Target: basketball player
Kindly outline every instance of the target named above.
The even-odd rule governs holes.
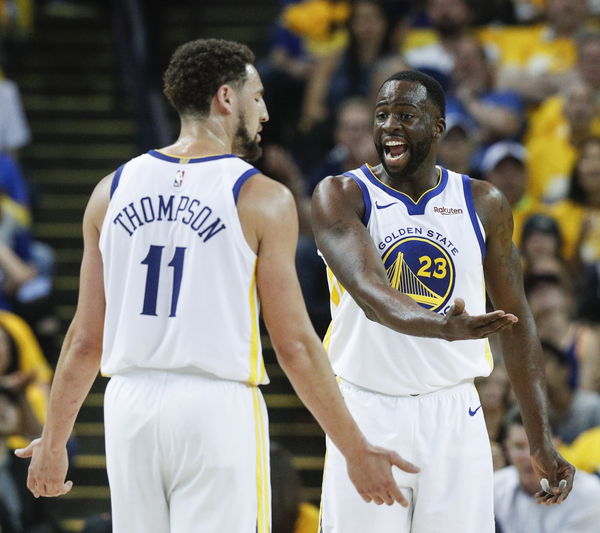
[[[313,195],[313,221],[317,244],[328,266],[332,305],[332,322],[325,342],[347,406],[370,441],[392,449],[422,469],[415,475],[395,470],[395,478],[409,504],[407,508],[368,506],[353,492],[339,451],[330,438],[324,476],[321,525],[323,533],[434,533],[493,533],[492,454],[473,378],[490,374],[493,362],[487,339],[456,340],[441,329],[449,317],[484,312],[486,287],[495,306],[510,312],[513,323],[499,332],[505,362],[523,414],[537,474],[550,482],[549,492],[537,492],[538,501],[550,504],[562,502],[571,489],[574,470],[552,447],[548,430],[542,359],[532,319],[523,294],[518,254],[511,243],[512,221],[510,208],[503,196],[491,186],[435,165],[437,146],[445,128],[445,98],[437,81],[418,72],[404,71],[390,77],[380,88],[375,106],[374,139],[381,163],[374,167],[366,166],[322,181]]]

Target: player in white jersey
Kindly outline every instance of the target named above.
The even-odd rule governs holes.
[[[493,533],[492,462],[486,429],[473,379],[490,373],[493,363],[487,340],[474,333],[470,340],[458,340],[445,329],[450,318],[485,311],[486,288],[494,305],[510,314],[511,326],[498,329],[506,366],[521,409],[531,444],[533,465],[540,478],[547,478],[551,488],[536,495],[540,503],[561,503],[571,490],[574,470],[552,447],[548,426],[541,350],[523,292],[518,254],[512,243],[512,217],[508,203],[494,187],[435,165],[437,144],[445,129],[445,97],[437,81],[417,71],[404,71],[391,76],[380,88],[375,106],[374,139],[381,163],[375,167],[365,166],[340,176],[328,177],[320,183],[313,196],[313,223],[317,244],[327,264],[332,304],[332,321],[325,342],[346,403],[369,439],[396,451],[422,469],[416,476],[397,471],[395,477],[410,506],[370,507],[349,490],[349,483],[337,446],[329,440],[323,485],[321,533],[438,533]]]
[[[392,452],[369,444],[347,410],[321,344],[308,319],[295,271],[294,254],[298,230],[296,212],[290,192],[233,154],[252,159],[259,154],[260,130],[268,118],[261,84],[250,49],[237,43],[212,39],[188,42],[176,51],[165,74],[165,93],[181,116],[181,133],[175,144],[131,160],[98,184],[89,201],[83,221],[84,246],[77,311],[64,342],[51,393],[47,419],[41,438],[16,453],[22,457],[32,457],[27,484],[35,496],[56,496],[68,492],[66,443],[79,410],[101,366],[111,377],[104,402],[107,457],[114,533],[266,533],[270,530],[267,413],[257,385],[267,382],[258,335],[258,301],[280,363],[298,393],[347,460],[348,471],[358,492],[369,499],[404,501],[392,478],[392,465],[411,473],[418,469]]]

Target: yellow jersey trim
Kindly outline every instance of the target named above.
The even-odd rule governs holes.
[[[255,272],[256,264],[255,260],[254,271],[250,285],[249,294],[249,301],[251,328],[250,345],[250,371],[249,384],[256,385],[261,383],[266,374],[264,363],[259,348],[258,311],[257,313],[256,290],[256,276]]]
[[[435,185],[429,189],[423,192],[420,197],[416,201],[411,197],[407,194],[394,188],[380,180],[377,176],[373,171],[370,165],[367,162],[366,166],[369,171],[374,178],[376,180],[384,186],[404,196],[408,199],[415,205],[419,204],[419,203],[426,194],[435,189],[440,185],[442,178],[442,172],[440,167],[436,166],[438,173],[438,179]]]
[[[252,392],[255,422],[256,452],[256,480],[257,502],[257,533],[269,533],[270,526],[269,491],[269,476],[264,421],[260,395],[260,391],[255,387]]]

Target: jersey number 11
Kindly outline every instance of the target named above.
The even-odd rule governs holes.
[[[142,313],[144,315],[157,316],[156,312],[158,291],[161,269],[161,263],[164,246],[151,245],[148,253],[141,264],[147,265],[147,272]],[[186,247],[176,247],[174,255],[168,266],[173,268],[173,282],[171,298],[171,304],[169,317],[175,317],[176,313],[182,278],[185,252]]]

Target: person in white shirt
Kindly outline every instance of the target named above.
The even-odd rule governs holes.
[[[534,494],[539,491],[539,479],[531,464],[529,444],[520,413],[515,410],[508,413],[504,423],[504,445],[511,465],[496,471],[494,478],[494,498],[495,517],[502,533],[597,533],[600,522],[600,479],[596,476],[579,471],[574,480],[572,494],[562,504],[549,507],[537,503]]]

